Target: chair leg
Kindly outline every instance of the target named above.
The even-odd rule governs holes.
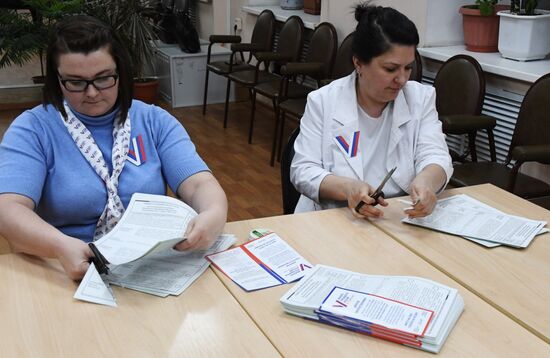
[[[281,161],[282,150],[282,146],[284,139],[284,130],[286,117],[286,113],[285,111],[281,111],[280,116],[281,116],[280,123],[280,129],[278,135],[278,142],[277,157],[277,161]]]
[[[206,72],[205,77],[204,91],[203,102],[203,106],[202,113],[204,116],[206,112],[207,98],[208,90],[209,76],[209,72],[208,67],[205,72]]]
[[[227,128],[228,114],[229,99],[230,93],[230,87],[231,81],[229,77],[227,77],[227,81],[226,94],[225,102],[224,113],[223,128]]]
[[[277,148],[277,144],[279,129],[280,118],[279,116],[278,101],[274,98],[272,101],[274,110],[275,118],[275,122],[273,134],[272,147],[270,162],[270,166],[274,166],[275,157]]]
[[[472,161],[473,162],[477,162],[477,155],[475,143],[476,139],[476,133],[474,132],[475,133],[470,133],[468,134],[469,148]]]
[[[248,138],[248,143],[251,144],[252,142],[252,138],[254,122],[255,117],[256,97],[256,93],[253,89],[249,89],[250,93],[252,105],[251,108],[250,120]]]

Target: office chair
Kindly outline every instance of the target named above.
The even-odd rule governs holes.
[[[279,110],[280,95],[284,92],[285,98],[305,98],[309,92],[316,89],[303,83],[307,76],[313,79],[317,82],[317,87],[321,86],[318,82],[322,79],[328,78],[332,70],[338,44],[336,30],[333,25],[327,22],[323,22],[316,27],[311,36],[309,43],[309,47],[304,62],[296,62],[288,63],[284,66],[294,66],[303,70],[299,80],[295,75],[292,80],[284,80],[282,76],[278,76],[274,80],[261,83],[254,87],[254,93],[259,94],[271,99],[275,116],[270,163],[272,167],[274,163],[280,121]],[[285,85],[284,91],[280,88]]]
[[[485,79],[480,65],[473,57],[466,55],[456,55],[447,60],[437,73],[434,83],[436,94],[436,106],[444,134],[468,135],[468,150],[461,154],[451,151],[451,155],[454,161],[463,161],[470,155],[472,161],[477,162],[477,155],[475,143],[478,130],[486,130],[489,139],[491,160],[496,160],[496,153],[494,149],[494,140],[493,129],[496,125],[496,119],[492,117],[481,114],[485,90]]]
[[[303,20],[297,16],[291,16],[284,23],[280,31],[276,50],[272,52],[256,52],[255,56],[258,62],[254,70],[241,71],[229,74],[228,79],[248,88],[251,99],[251,110],[248,139],[251,144],[253,130],[256,101],[256,95],[255,86],[261,83],[278,80],[279,76],[277,72],[282,64],[289,62],[296,62],[299,57],[301,49],[304,30]],[[260,69],[263,64],[263,70]],[[272,62],[274,66],[270,66]]]
[[[290,179],[290,168],[295,153],[294,148],[294,143],[301,129],[298,126],[292,133],[283,151],[283,155],[281,161],[281,176],[283,207],[284,215],[294,213],[295,208],[301,195],[295,188]]]
[[[521,105],[508,154],[504,163],[498,163],[494,160],[488,162],[466,163],[454,166],[454,173],[450,183],[456,186],[466,186],[484,183],[491,183],[510,192],[527,199],[538,198],[545,196],[550,196],[550,184],[529,175],[519,172],[522,165],[528,162],[537,162],[543,164],[550,164],[550,117],[546,108],[550,100],[550,73],[538,79],[528,90]]]
[[[241,37],[232,35],[211,35],[209,39],[210,43],[208,47],[207,58],[207,64],[205,74],[205,84],[203,100],[203,114],[205,114],[207,101],[209,76],[210,71],[225,77],[232,73],[240,71],[252,70],[256,67],[251,62],[254,53],[261,51],[270,51],[272,46],[275,26],[275,18],[273,12],[266,9],[260,13],[254,26],[250,43],[241,43]],[[229,61],[219,61],[211,62],[211,48],[216,43],[232,43],[231,47],[232,53]],[[227,122],[228,104],[230,93],[230,81],[228,77],[227,81],[226,96],[224,116],[224,128],[227,128]],[[241,62],[237,62],[235,57],[238,53],[241,57]],[[248,59],[244,61],[244,52],[248,52]]]

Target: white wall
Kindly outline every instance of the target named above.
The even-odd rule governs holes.
[[[438,46],[459,44],[463,42],[462,23],[462,18],[458,11],[459,7],[464,4],[472,4],[475,0],[376,0],[371,3],[376,5],[393,7],[408,16],[417,26],[420,38],[420,46]],[[338,37],[340,41],[348,34],[355,29],[356,23],[353,14],[353,8],[361,0],[323,0],[322,5],[320,20],[331,22],[337,29]],[[239,17],[243,18],[243,28],[242,35],[244,40],[249,39],[251,30],[254,25],[256,17],[242,12],[241,7],[247,5],[257,5],[280,4],[279,0],[213,0],[214,3],[230,3],[231,12],[230,19],[232,29],[234,17]],[[501,0],[499,4],[509,4],[509,0]],[[540,0],[544,2],[550,0]]]
[[[447,45],[460,43],[463,41],[461,17],[457,10],[462,4],[473,3],[474,0],[378,0],[371,3],[375,5],[393,7],[401,12],[411,19],[417,27],[420,38],[420,46],[426,46]],[[322,2],[321,21],[329,21],[334,24],[338,32],[339,39],[343,39],[348,34],[355,29],[356,23],[353,14],[353,7],[359,2],[356,0],[346,0],[330,1]]]
[[[214,26],[213,21],[213,8],[212,3],[207,3],[197,2],[197,12],[199,25],[197,29],[198,35],[199,33],[199,38],[208,40],[209,35],[214,34],[213,29]]]
[[[233,26],[232,24],[233,18],[228,13],[230,9],[236,1],[224,0],[214,0],[209,3],[197,2],[197,10],[199,18],[199,28],[197,29],[200,38],[207,40],[211,34],[230,34]]]
[[[462,41],[461,19],[458,13],[459,6],[463,3],[472,3],[472,0],[378,0],[372,4],[383,6],[391,6],[405,14],[416,24],[420,37],[421,46],[434,43],[438,45],[445,43],[445,37],[450,38],[448,44],[458,43]],[[207,26],[219,33],[230,33],[222,26],[218,26],[218,21],[227,24],[227,20],[220,16],[208,26],[204,17],[215,16],[218,11],[223,12],[229,6],[230,10],[229,23],[229,29],[233,28],[234,17],[240,17],[243,21],[243,30],[240,34],[245,42],[250,38],[252,29],[256,21],[256,16],[241,11],[242,7],[246,5],[276,5],[281,2],[277,0],[213,0],[213,6],[204,3],[202,7],[210,6],[210,14],[201,14],[201,35],[207,32]],[[353,15],[353,8],[360,0],[323,0],[321,11],[321,21],[331,22],[336,28],[340,41],[348,34],[354,30],[357,23]],[[435,25],[439,27],[431,32],[431,36],[426,35],[427,26],[435,26],[430,22],[434,18],[440,20]],[[447,24],[456,24],[452,26],[439,26],[440,23]],[[428,19],[428,13],[434,15]]]

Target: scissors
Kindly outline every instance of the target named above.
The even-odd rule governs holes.
[[[375,207],[378,203],[378,199],[380,196],[384,198],[384,194],[382,190],[387,182],[395,171],[397,167],[395,167],[389,171],[380,184],[376,189],[372,195],[369,196],[374,199],[375,199],[375,202],[371,205]],[[360,201],[355,208],[355,210],[358,214],[361,208],[367,204],[363,201]]]
[[[94,256],[90,258],[89,262],[94,264],[99,274],[109,274],[110,271],[108,266],[109,262],[108,261],[101,253],[97,248],[94,243],[88,243],[89,246],[94,255]]]

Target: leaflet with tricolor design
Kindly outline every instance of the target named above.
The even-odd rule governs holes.
[[[392,335],[397,338],[401,338],[405,340],[423,337],[434,314],[434,311],[392,299],[369,293],[338,287],[334,287],[324,300],[316,312],[326,319],[333,317],[340,320],[343,326],[348,325],[356,330]]]
[[[306,271],[313,266],[274,232],[231,249],[207,256],[206,258],[217,268],[242,288],[247,291],[256,290],[296,281],[303,277]]]

